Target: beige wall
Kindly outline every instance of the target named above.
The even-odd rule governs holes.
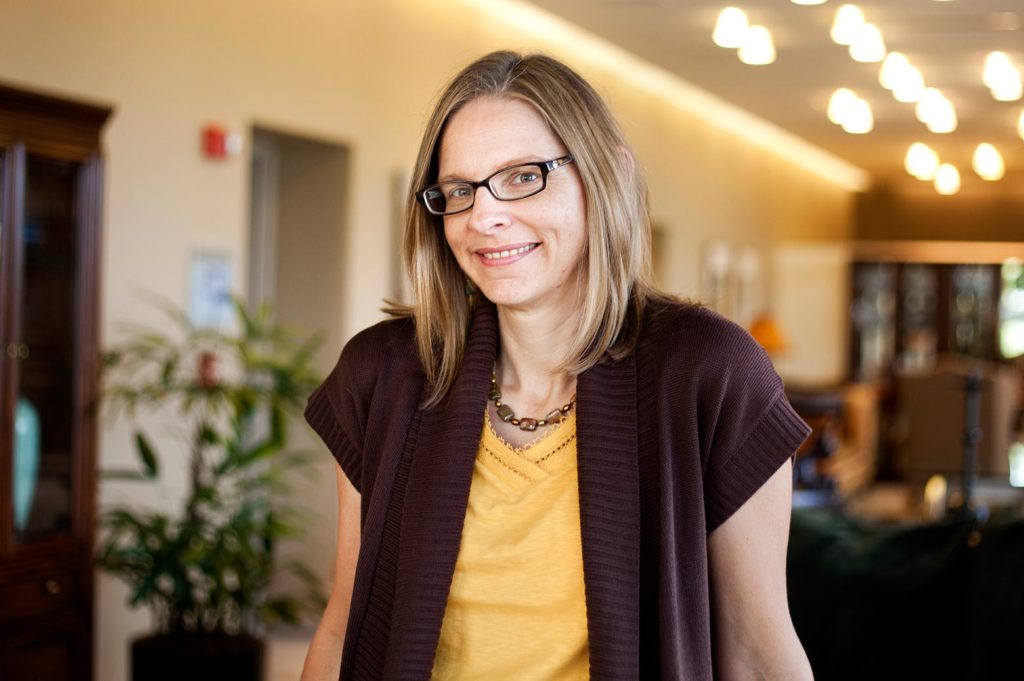
[[[664,286],[685,295],[697,295],[698,251],[707,240],[720,239],[769,251],[778,241],[835,241],[849,236],[850,193],[702,119],[565,49],[502,25],[455,2],[404,0],[179,0],[163,3],[129,0],[0,0],[0,80],[110,104],[116,109],[106,132],[107,174],[103,276],[103,334],[112,341],[116,322],[153,318],[134,293],[154,289],[184,304],[188,255],[194,249],[224,250],[234,256],[238,291],[244,290],[247,222],[248,159],[244,156],[217,163],[206,162],[198,153],[199,128],[212,120],[246,134],[255,123],[335,142],[350,149],[349,230],[334,273],[323,278],[323,293],[343,311],[330,336],[340,340],[379,317],[378,307],[389,286],[391,177],[410,162],[430,100],[446,77],[476,55],[498,47],[541,49],[566,56],[610,99],[649,174],[654,215],[664,230],[668,261]],[[149,626],[145,613],[126,614],[124,589],[105,578],[98,579],[96,679],[123,680],[127,638]],[[111,465],[131,458],[124,429],[108,425],[100,438],[101,463]],[[184,483],[184,472],[169,466],[166,492],[144,502],[174,507]],[[101,500],[143,498],[141,493],[104,486]]]

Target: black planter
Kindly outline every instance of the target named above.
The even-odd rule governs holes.
[[[132,645],[132,681],[263,681],[264,641],[245,635],[207,634],[155,634],[136,639]]]

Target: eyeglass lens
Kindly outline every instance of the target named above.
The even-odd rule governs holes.
[[[450,214],[467,210],[474,204],[477,186],[486,186],[492,195],[499,200],[509,201],[528,197],[540,192],[545,188],[545,174],[540,164],[527,164],[499,171],[479,185],[467,182],[444,182],[427,189],[423,195],[428,208],[433,212],[439,214]]]

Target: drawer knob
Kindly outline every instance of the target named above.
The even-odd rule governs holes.
[[[55,596],[61,594],[61,586],[56,580],[52,579],[45,580],[44,587],[45,591],[50,595]]]

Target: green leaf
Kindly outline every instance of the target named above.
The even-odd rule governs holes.
[[[136,431],[135,435],[137,452],[145,468],[146,473],[150,479],[157,477],[158,471],[158,462],[155,451],[142,431]]]

